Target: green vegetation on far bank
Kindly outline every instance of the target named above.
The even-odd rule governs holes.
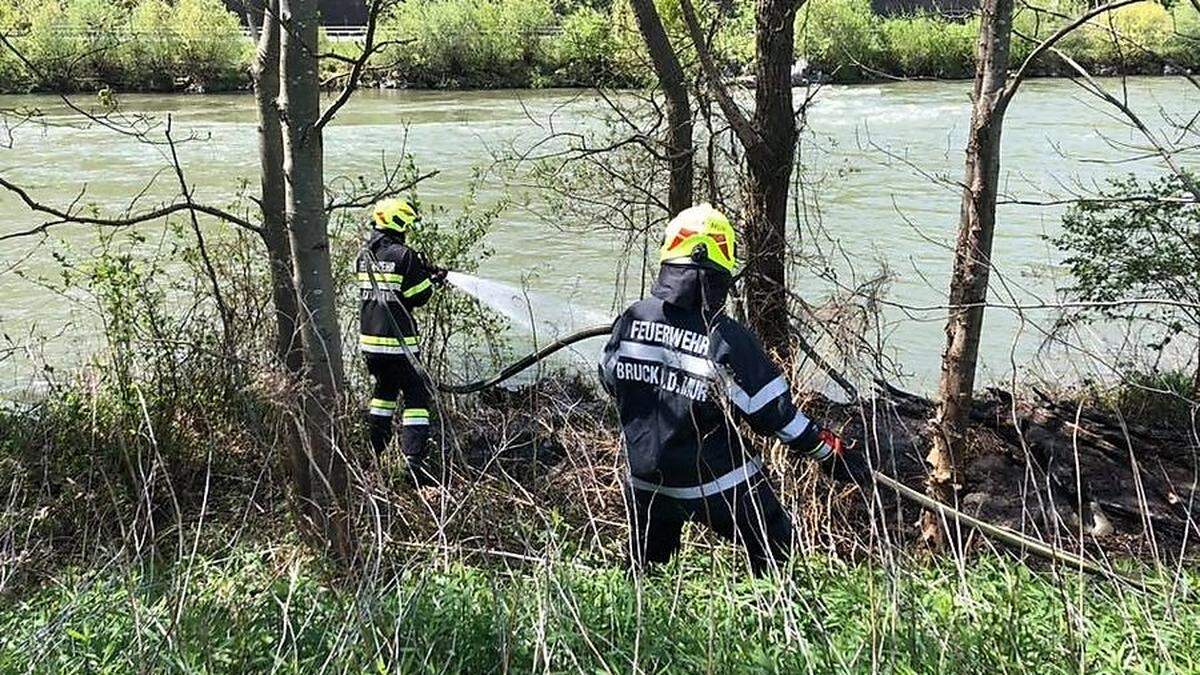
[[[591,567],[571,558],[511,570],[417,556],[400,569],[357,580],[335,580],[291,545],[240,546],[219,555],[197,555],[169,565],[148,563],[64,574],[57,581],[0,604],[0,672],[312,672],[333,665],[336,672],[787,672],[1040,672],[1194,672],[1200,665],[1200,605],[1182,595],[1124,593],[1095,581],[1063,580],[994,558],[969,563],[961,575],[952,565],[904,565],[893,569],[815,561],[797,563],[782,581],[737,580],[722,564],[723,556],[691,556],[672,565],[680,571],[634,583],[620,567]]]
[[[8,40],[12,47],[0,51],[0,92],[96,90],[108,87],[124,90],[169,91],[186,89],[229,90],[240,88],[248,81],[247,65],[254,48],[244,36],[238,18],[226,10],[221,0],[140,0],[119,3],[106,0],[74,0],[39,2],[28,0],[4,0],[0,2],[0,30],[11,36]]]
[[[376,54],[366,83],[371,86],[434,88],[544,87],[648,84],[651,74],[630,8],[625,0],[595,3],[554,3],[549,0],[410,0],[397,6],[380,24],[383,37],[404,42]],[[101,0],[1,0],[0,26],[28,65],[6,48],[0,56],[0,92],[119,89],[143,91],[232,90],[248,87],[247,69],[254,50],[235,16],[218,0],[129,0],[118,4]],[[869,0],[810,0],[797,16],[797,53],[814,77],[847,82],[903,77],[962,78],[971,74],[977,19],[957,21],[934,15],[882,17],[872,13]],[[1182,1],[1169,7],[1149,1],[1121,8],[1075,33],[1060,46],[1083,64],[1101,73],[1170,73],[1200,68],[1200,16],[1193,5]],[[701,3],[701,10],[711,17],[725,11],[713,46],[730,77],[746,75],[753,52],[753,5],[745,0],[729,4]],[[1051,0],[1045,11],[1019,10],[1015,22],[1018,36],[1045,37],[1085,9],[1082,0]],[[688,43],[676,0],[659,0],[661,12],[677,47]],[[1064,69],[1049,55],[1035,68],[1035,74],[1057,74]],[[352,55],[358,50],[353,42],[326,42],[322,48]],[[1024,59],[1032,47],[1031,40],[1014,39],[1014,60]],[[345,64],[328,59],[329,76]]]

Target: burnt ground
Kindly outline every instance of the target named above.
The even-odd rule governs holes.
[[[1026,398],[993,389],[980,396],[972,413],[971,454],[961,460],[964,467],[957,507],[980,518],[1074,550],[1083,546],[1122,556],[1180,558],[1195,534],[1196,442],[1189,429],[1147,427],[1122,418],[1115,412],[1031,392]],[[585,381],[559,377],[513,391],[496,389],[475,399],[460,401],[448,427],[470,430],[442,437],[455,478],[440,498],[458,500],[460,512],[472,515],[444,525],[440,535],[494,549],[533,551],[528,518],[571,532],[573,544],[585,549],[595,546],[612,553],[623,538],[618,435],[612,407]],[[833,485],[804,462],[791,461],[777,448],[768,451],[777,483],[795,516],[800,541],[826,548],[861,549],[865,536],[879,536],[870,523],[881,523],[891,541],[917,545],[920,509],[882,491],[872,516],[856,491]],[[867,448],[876,466],[914,488],[923,489],[932,401],[889,388],[855,405],[839,404],[815,395],[803,407]]]
[[[972,453],[963,460],[964,483],[960,491],[960,508],[996,524],[1035,534],[1048,541],[1076,545],[1081,533],[1086,542],[1114,551],[1140,556],[1158,553],[1177,558],[1197,532],[1197,443],[1193,427],[1148,426],[1121,415],[1120,411],[1078,401],[1056,399],[1036,389],[1019,396],[992,388],[980,396],[972,411]],[[903,474],[906,483],[916,486],[925,473],[917,460],[928,442],[922,421],[933,417],[932,401],[891,389],[880,396],[884,404],[906,429],[919,429],[921,433],[906,439],[908,470]]]
[[[517,390],[494,389],[478,395],[442,398],[438,442],[448,475],[445,487],[414,490],[404,482],[395,453],[379,462],[364,456],[365,440],[352,447],[352,516],[367,550],[387,554],[443,552],[480,562],[529,561],[567,552],[577,559],[611,563],[624,558],[625,511],[620,489],[621,461],[615,411],[587,380],[553,376]],[[1194,530],[1197,444],[1192,425],[1142,425],[1102,406],[1032,392],[1018,397],[996,390],[982,394],[972,414],[971,453],[965,459],[957,507],[987,521],[1029,534],[1067,549],[1145,560],[1191,559]],[[216,546],[247,536],[273,541],[296,528],[276,445],[237,426],[198,427],[178,444],[200,450],[165,459],[137,492],[125,487],[121,463],[80,451],[89,441],[35,433],[27,450],[3,460],[14,476],[0,520],[0,596],[29,586],[24,580],[52,578],[58,568],[113,556],[175,555],[182,533],[217,528],[202,540]],[[810,462],[790,458],[777,446],[763,449],[782,498],[793,514],[799,545],[804,552],[837,552],[856,558],[897,551],[923,552],[917,525],[922,510],[883,489],[870,507],[856,489],[831,483]],[[889,389],[849,406],[813,395],[801,407],[867,449],[876,467],[918,490],[924,485],[930,400]],[[991,546],[982,537],[969,536],[968,551]],[[689,534],[692,544],[709,545],[711,538]]]

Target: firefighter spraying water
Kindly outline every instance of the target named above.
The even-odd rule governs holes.
[[[744,548],[754,573],[767,572],[789,556],[791,517],[776,498],[769,472],[742,429],[777,438],[791,450],[816,462],[832,479],[857,485],[869,499],[880,485],[960,526],[977,529],[1016,548],[1140,589],[1142,585],[1090,561],[1017,532],[979,520],[924,495],[871,468],[862,453],[795,407],[787,381],[767,356],[756,337],[722,310],[735,279],[736,235],[726,216],[705,203],[685,210],[669,223],[660,252],[660,272],[649,297],[631,305],[616,320],[561,334],[582,321],[599,321],[601,314],[502,283],[433,267],[405,246],[404,236],[418,218],[406,201],[376,211],[376,228],[359,259],[359,282],[363,289],[363,350],[377,383],[369,417],[373,447],[389,438],[397,391],[402,392],[405,411],[415,407],[423,424],[406,424],[402,446],[417,483],[434,482],[423,470],[427,436],[429,391],[423,369],[417,378],[407,371],[419,367],[414,309],[427,302],[433,283],[448,282],[529,332],[553,335],[551,341],[489,378],[467,384],[437,383],[443,393],[466,394],[497,386],[563,349],[592,338],[609,337],[600,356],[599,374],[602,387],[614,397],[619,412],[626,465],[624,488],[630,527],[629,554],[636,567],[667,561],[678,550],[683,523],[697,521]],[[384,309],[411,322],[390,321],[392,333],[383,334],[372,316]],[[386,225],[397,212],[403,228],[379,226],[380,212]],[[381,344],[393,350],[367,349]]]
[[[404,199],[388,199],[376,205],[372,217],[374,227],[360,252],[356,266],[356,275],[361,295],[360,326],[360,348],[374,382],[373,392],[367,411],[367,424],[371,446],[377,455],[384,453],[393,434],[394,419],[399,412],[402,428],[401,447],[411,479],[418,485],[433,484],[435,480],[427,465],[431,396],[425,373],[418,361],[420,346],[419,326],[413,312],[431,299],[434,284],[444,281],[446,272],[430,264],[408,244],[408,237],[419,219],[416,209]]]

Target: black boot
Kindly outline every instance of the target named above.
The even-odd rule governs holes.
[[[440,482],[435,472],[430,466],[428,447],[429,425],[408,425],[403,427],[401,438],[401,446],[406,459],[408,471],[408,478],[418,487],[436,485]]]
[[[440,480],[435,469],[430,464],[428,457],[422,456],[406,456],[406,480],[416,487],[431,487],[440,485]]]
[[[365,415],[369,442],[377,457],[381,457],[386,450],[388,444],[392,438],[393,430],[393,422],[392,417],[368,413]]]

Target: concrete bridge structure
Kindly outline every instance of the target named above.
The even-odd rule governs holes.
[[[367,21],[367,4],[361,0],[318,0],[323,24],[327,26],[364,26]],[[253,0],[225,0],[226,5],[240,16],[244,16],[244,10],[247,2],[257,5]]]

